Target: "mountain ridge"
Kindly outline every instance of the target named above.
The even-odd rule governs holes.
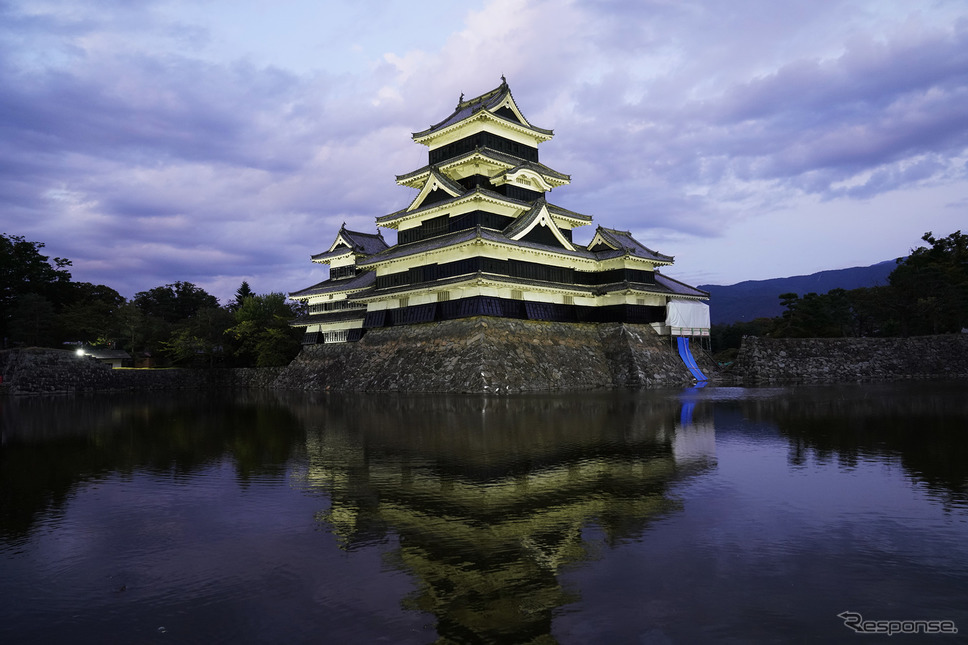
[[[802,295],[810,292],[821,294],[837,288],[848,290],[859,288],[886,285],[888,277],[897,265],[897,259],[891,259],[867,266],[820,271],[812,274],[760,280],[749,280],[730,285],[699,285],[698,288],[710,293],[710,314],[712,324],[728,324],[751,321],[757,318],[780,316],[784,310],[779,301],[780,294],[792,292]]]

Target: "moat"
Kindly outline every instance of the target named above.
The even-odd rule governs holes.
[[[968,627],[968,414],[964,380],[825,386],[673,389],[509,396],[307,394],[271,390],[110,394],[0,399],[0,638],[4,642],[377,642],[777,642],[801,639],[854,643],[858,637],[837,615],[848,610],[871,620],[945,620]]]

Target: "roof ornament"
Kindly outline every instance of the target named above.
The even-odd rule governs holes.
[[[502,85],[507,85],[507,82],[504,74],[501,75]]]
[[[465,93],[461,92],[458,103],[458,109],[464,101],[464,94]]]

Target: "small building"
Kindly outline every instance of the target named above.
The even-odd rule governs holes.
[[[107,364],[113,368],[128,367],[133,367],[133,361],[131,355],[127,352],[123,350],[100,348],[83,345],[76,350],[77,355],[83,357],[89,357],[99,362]]]
[[[405,208],[376,218],[376,226],[397,231],[397,244],[389,245],[380,232],[364,233],[341,228],[327,250],[311,257],[313,262],[330,265],[329,278],[288,296],[309,306],[307,315],[292,324],[305,328],[305,344],[358,341],[368,329],[478,316],[566,322],[622,322],[648,324],[663,335],[709,336],[708,294],[662,273],[675,259],[634,240],[630,232],[598,226],[587,246],[574,242],[573,229],[592,224],[592,217],[554,204],[548,199],[551,192],[570,183],[569,176],[540,163],[538,147],[553,137],[553,131],[530,124],[517,105],[504,77],[497,88],[469,100],[461,97],[452,113],[434,126],[412,135],[414,141],[428,148],[428,164],[397,177],[397,184],[414,189],[417,194]]]

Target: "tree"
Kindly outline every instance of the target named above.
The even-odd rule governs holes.
[[[27,293],[17,299],[10,317],[9,330],[10,336],[15,342],[29,346],[48,346],[56,344],[55,333],[55,309],[51,302],[43,296],[35,293]]]
[[[213,367],[224,360],[226,352],[226,331],[234,321],[232,314],[228,310],[218,307],[207,307],[198,310],[194,316],[179,323],[170,336],[163,344],[163,349],[175,364]]]
[[[117,330],[120,338],[125,349],[133,355],[144,348],[146,319],[139,308],[132,302],[127,302],[118,307],[114,315],[114,322],[112,326]]]
[[[895,336],[898,332],[897,301],[893,287],[888,286],[877,286],[873,287],[863,287],[851,290],[847,292],[850,299],[853,313],[854,326],[851,335],[861,337]]]
[[[235,294],[235,298],[226,307],[233,313],[239,309],[246,298],[252,297],[256,295],[251,289],[247,281],[243,281]]]
[[[931,246],[914,248],[909,256],[901,260],[889,277],[889,283],[897,293],[901,309],[902,334],[932,334],[957,332],[968,325],[968,237],[959,230],[944,238],[935,238],[929,230],[921,238]]]
[[[51,263],[48,256],[42,255],[40,251],[45,245],[43,243],[26,241],[23,236],[0,234],[0,338],[6,338],[10,333],[9,325],[18,300],[27,294],[35,294],[44,298],[56,311],[65,299],[65,291],[70,282],[71,274],[66,268],[71,265],[70,260],[55,257]]]
[[[710,333],[712,347],[717,361],[726,362],[734,360],[745,336],[765,336],[776,325],[774,318],[758,318],[751,321],[740,321],[730,324],[713,324]]]
[[[71,340],[78,340],[97,345],[112,344],[121,333],[121,327],[118,322],[117,313],[126,300],[116,291],[104,285],[95,285],[86,282],[70,283],[70,302],[66,304],[58,318],[62,337]]]
[[[852,291],[836,288],[824,294],[808,293],[801,298],[795,293],[785,293],[780,295],[781,305],[786,308],[770,335],[778,337],[845,337],[858,335],[859,325],[857,306]]]
[[[253,365],[261,367],[286,365],[297,355],[301,346],[299,338],[300,332],[289,325],[289,321],[296,317],[293,307],[287,303],[285,295],[281,293],[269,293],[245,298],[234,315],[236,324],[228,331],[238,342],[236,353],[243,365]]]
[[[219,307],[218,299],[191,283],[178,281],[174,283],[154,288],[144,292],[140,292],[135,295],[134,302],[144,315],[159,318],[168,323],[173,323],[190,318],[199,310],[206,307]]]
[[[141,339],[142,350],[155,356],[163,350],[170,357],[182,355],[172,351],[170,344],[173,340],[173,333],[184,331],[184,325],[201,310],[211,308],[218,308],[218,299],[191,283],[179,281],[135,294],[133,302],[143,316]]]

